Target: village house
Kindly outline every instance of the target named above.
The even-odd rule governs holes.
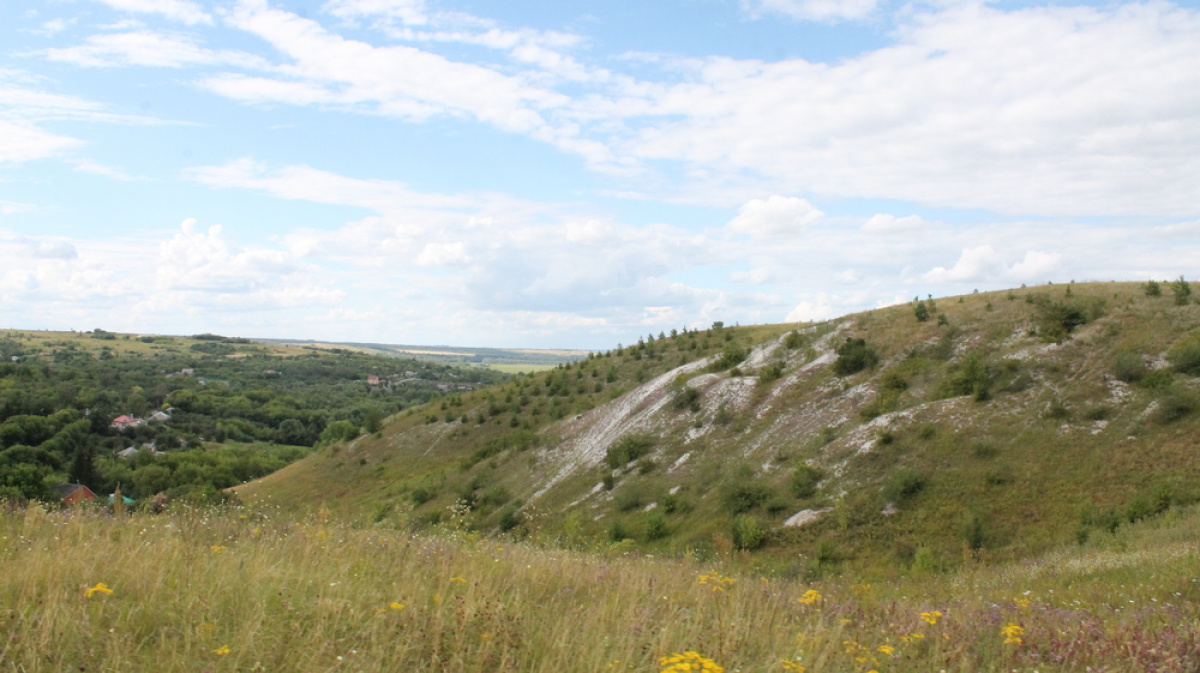
[[[114,419],[110,424],[111,427],[119,431],[123,431],[129,428],[139,427],[142,424],[142,420],[126,415],[121,415]]]
[[[55,494],[64,504],[73,506],[97,499],[97,495],[86,486],[81,484],[71,484],[69,483],[56,486],[52,489]]]

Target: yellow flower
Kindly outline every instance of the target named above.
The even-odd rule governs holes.
[[[821,599],[821,594],[813,589],[808,589],[798,600],[799,603],[811,605],[817,602]]]
[[[708,586],[715,591],[725,591],[725,587],[733,584],[737,581],[732,578],[723,576],[713,570],[698,576],[698,584],[704,586]]]
[[[703,673],[724,673],[724,668],[712,660],[704,657],[695,651],[689,651],[682,653],[676,653],[660,658],[659,663],[662,668],[660,673],[688,673],[693,671]]]
[[[1001,629],[1001,634],[1005,637],[1004,644],[1018,644],[1022,643],[1022,637],[1025,632],[1024,628],[1016,624],[1011,623]]]
[[[801,663],[787,660],[781,660],[780,664],[783,664],[785,670],[794,673],[805,673],[806,669]]]
[[[86,590],[86,597],[91,598],[95,593],[106,594],[112,594],[113,590],[108,587],[105,583],[97,583],[96,585]]]
[[[389,604],[389,608],[396,610],[400,610],[404,609],[404,605],[398,602],[393,602]]]
[[[921,618],[926,622],[931,625],[935,625],[938,621],[944,614],[939,611],[933,611],[921,613]]]
[[[212,545],[211,550],[215,553],[219,554],[223,552],[228,549],[226,546],[220,545]]]
[[[896,649],[894,647],[887,645],[880,645],[875,650],[885,655],[892,655]]]
[[[1024,609],[1028,607],[1031,603],[1030,599],[1020,598],[1014,598],[1014,603],[1018,609]]]
[[[228,645],[223,645],[219,648],[213,651],[215,655],[222,656],[227,655],[231,651]]]

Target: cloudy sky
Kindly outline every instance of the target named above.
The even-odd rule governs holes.
[[[0,327],[220,334],[419,344],[602,348],[675,327],[820,319],[930,294],[937,296],[1055,281],[1200,277],[1200,7],[1194,2],[1040,2],[1036,0],[663,0],[527,3],[493,0],[17,0],[0,3]]]

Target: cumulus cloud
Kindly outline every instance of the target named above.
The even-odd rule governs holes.
[[[731,230],[760,238],[792,236],[800,233],[804,227],[819,219],[824,214],[802,198],[773,195],[766,199],[752,199],[741,206],[739,213],[728,225]]]
[[[822,320],[830,318],[837,314],[837,309],[833,304],[833,299],[827,295],[823,294],[814,297],[808,298],[798,303],[787,315],[783,321],[788,322],[805,322]]]
[[[963,249],[959,258],[952,268],[936,267],[922,276],[925,280],[936,283],[945,282],[989,281],[1002,280],[1023,281],[1036,280],[1057,269],[1063,259],[1062,254],[1028,250],[1022,260],[1010,265],[1005,262],[1005,258],[989,244]]]
[[[189,218],[182,223],[179,232],[170,240],[161,245],[157,270],[158,285],[160,289],[223,293],[248,293],[271,285],[286,283],[288,276],[299,271],[299,265],[287,252],[262,248],[241,248],[224,231],[222,225],[214,225],[203,231],[197,230],[196,221]]]

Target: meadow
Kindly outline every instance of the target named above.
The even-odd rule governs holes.
[[[731,553],[707,560],[650,557],[598,541],[588,550],[566,551],[549,545],[490,540],[448,525],[416,534],[393,527],[342,524],[324,512],[298,518],[266,508],[189,509],[181,506],[161,515],[33,508],[5,508],[0,526],[0,671],[30,673],[45,671],[463,671],[804,671],[877,673],[919,671],[1196,671],[1200,665],[1200,560],[1194,540],[1200,531],[1200,513],[1184,508],[1018,565],[970,563],[953,572],[913,572],[887,582],[846,575],[814,583],[756,572],[754,555]]]

